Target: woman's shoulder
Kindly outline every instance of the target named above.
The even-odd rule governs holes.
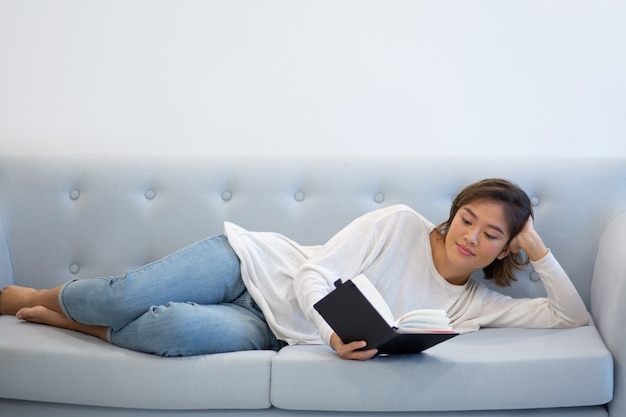
[[[362,217],[379,218],[383,218],[391,216],[406,215],[416,215],[421,216],[413,209],[405,204],[396,204],[388,206],[371,211],[367,213]]]
[[[392,205],[371,212],[366,215],[373,220],[405,221],[422,224],[428,228],[434,227],[433,223],[431,222],[422,215],[412,208],[405,204],[398,204]]]

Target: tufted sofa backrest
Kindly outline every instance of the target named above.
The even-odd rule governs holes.
[[[571,277],[585,301],[589,302],[590,283],[599,236],[611,220],[626,209],[626,159],[564,158],[490,158],[400,156],[396,157],[305,155],[272,155],[181,153],[169,154],[126,153],[122,154],[0,154],[0,233],[0,265],[1,281],[36,287],[50,287],[72,278],[118,274],[147,263],[206,236],[222,232],[222,221],[228,220],[251,230],[280,232],[304,244],[320,244],[353,219],[365,212],[396,203],[408,204],[437,224],[446,219],[452,198],[467,184],[488,177],[502,177],[514,181],[527,191],[535,207],[536,227]],[[545,293],[529,269],[518,274],[519,281],[502,292],[516,296],[537,296]]]

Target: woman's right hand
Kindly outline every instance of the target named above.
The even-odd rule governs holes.
[[[355,360],[367,360],[373,357],[378,353],[377,349],[359,350],[366,346],[366,341],[356,341],[344,344],[340,337],[335,333],[333,333],[330,340],[330,345],[342,359]]]
[[[534,221],[532,217],[529,217],[525,225],[519,233],[512,240],[509,245],[511,252],[516,253],[522,250],[525,252],[531,261],[536,261],[544,257],[548,253],[548,249],[534,227]]]

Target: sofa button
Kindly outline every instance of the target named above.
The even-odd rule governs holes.
[[[382,203],[385,199],[385,197],[383,193],[376,193],[374,196],[374,201],[377,203]]]
[[[224,201],[230,201],[232,198],[232,193],[229,191],[224,191],[221,196]]]
[[[540,279],[540,275],[536,272],[534,271],[530,273],[530,280],[534,282],[538,282]]]
[[[71,199],[74,200],[74,201],[79,199],[80,195],[80,191],[76,189],[75,189],[71,191],[69,196],[70,196]]]
[[[76,274],[80,271],[80,268],[78,264],[72,264],[69,269],[71,273],[75,275]]]
[[[540,201],[538,197],[534,196],[530,199],[531,204],[533,207],[537,207],[539,205]]]
[[[295,201],[300,202],[302,202],[305,198],[305,194],[302,192],[296,192],[294,195],[294,197]]]
[[[145,192],[145,198],[148,200],[152,200],[156,197],[156,193],[154,190],[150,189]]]

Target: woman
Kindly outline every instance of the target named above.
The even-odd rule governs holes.
[[[344,344],[312,306],[332,290],[334,281],[364,274],[375,285],[397,316],[407,311],[420,308],[445,309],[458,332],[476,331],[481,327],[570,327],[588,324],[588,313],[574,286],[533,227],[532,210],[528,196],[514,184],[500,179],[489,179],[467,186],[454,200],[448,220],[437,227],[408,207],[399,205],[376,210],[355,220],[322,246],[302,246],[279,234],[248,231],[226,221],[224,235],[207,239],[121,277],[75,280],[50,290],[37,290],[14,286],[5,288],[0,295],[0,314],[15,314],[20,319],[79,331],[128,349],[168,356],[181,356],[253,349],[278,349],[285,344],[328,344],[344,359],[369,359],[377,353],[375,349],[362,351],[363,340]],[[547,293],[547,298],[513,299],[490,290],[469,277],[475,270],[483,269],[487,278],[502,286],[514,279],[513,272],[527,262],[520,252],[525,253],[543,280]]]

